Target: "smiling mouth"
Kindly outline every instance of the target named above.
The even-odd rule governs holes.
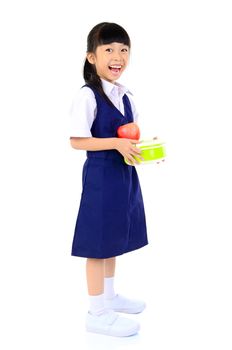
[[[114,73],[119,73],[121,70],[122,66],[120,65],[113,65],[109,66],[109,69]]]

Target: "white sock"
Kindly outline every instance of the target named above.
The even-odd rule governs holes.
[[[115,297],[116,296],[114,288],[114,277],[105,277],[104,280],[104,295],[105,299],[111,299]]]
[[[89,295],[90,307],[90,309],[89,310],[92,315],[98,316],[104,313],[105,312],[104,301],[104,294],[100,294],[100,295],[93,296]]]

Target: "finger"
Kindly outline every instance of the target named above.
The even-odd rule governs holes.
[[[131,154],[132,156],[141,160],[144,161],[144,159],[141,155],[141,154],[136,153],[132,151]]]
[[[141,151],[142,150],[138,149],[133,148],[130,153],[137,157],[141,155]]]
[[[133,144],[137,144],[141,142],[138,140],[133,139],[129,139],[129,141]]]
[[[133,166],[134,164],[134,158],[133,157],[129,157],[129,155],[126,159],[129,164]]]
[[[132,150],[133,154],[135,153],[136,154],[140,154],[141,153],[141,149],[136,147],[131,147],[131,152]]]
[[[130,163],[132,162],[127,158],[125,157],[126,164],[127,163],[130,165],[134,165]]]
[[[130,156],[130,161],[132,165],[135,165],[137,163],[136,159],[132,156]]]
[[[142,156],[141,158],[141,156],[136,154],[137,155],[133,155],[134,162],[137,164],[138,164],[142,163],[140,162],[144,160]]]
[[[129,161],[133,163],[133,165],[138,164],[142,163],[141,162],[141,160],[140,160],[138,155],[133,155],[131,154],[128,158],[131,160]]]

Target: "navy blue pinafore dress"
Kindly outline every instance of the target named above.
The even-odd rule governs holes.
[[[78,215],[77,217],[72,247],[72,255],[77,256],[91,258],[108,258],[117,256],[140,248],[148,244],[147,236],[146,223],[143,200],[138,175],[134,166],[130,166],[125,163],[122,155],[117,150],[107,150],[105,151],[87,151],[87,158],[83,166],[82,181],[82,191]],[[91,131],[93,137],[104,138],[117,137],[117,130],[119,126],[133,121],[133,117],[129,99],[126,94],[123,97],[124,108],[125,112],[124,115],[115,107],[107,102],[98,92],[91,88],[95,95],[97,106],[97,114],[92,126]]]

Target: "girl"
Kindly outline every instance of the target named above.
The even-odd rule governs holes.
[[[139,149],[134,146],[138,141],[116,137],[118,126],[137,120],[137,114],[129,90],[116,82],[126,68],[129,60],[130,50],[130,39],[126,31],[118,24],[105,22],[97,25],[91,30],[88,36],[86,60],[84,66],[84,78],[86,85],[80,89],[78,96],[74,99],[71,112],[71,146],[76,149],[87,150],[87,159],[84,164],[82,182],[83,188],[72,247],[72,255],[87,258],[86,271],[90,306],[86,321],[86,329],[91,332],[117,336],[129,336],[137,333],[139,329],[138,322],[118,315],[116,312],[130,313],[132,314],[142,312],[145,307],[145,303],[141,301],[128,299],[114,292],[114,280],[116,256],[138,249],[148,244],[143,200],[138,177],[135,167],[125,164],[124,157],[131,163],[135,165],[134,155],[141,158]]]

